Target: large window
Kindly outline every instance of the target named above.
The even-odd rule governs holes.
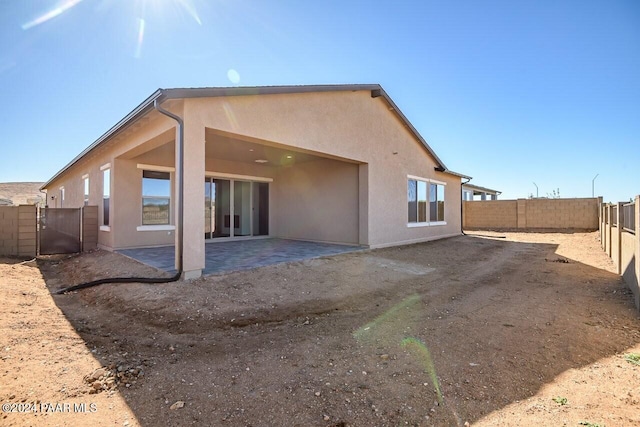
[[[110,226],[110,168],[103,169],[103,188],[102,207],[103,211],[102,226]]]
[[[440,184],[430,183],[430,222],[442,222],[445,220],[444,215],[444,185]]]
[[[408,178],[408,221],[409,225],[433,225],[445,222],[444,213],[444,184],[431,181],[427,179],[413,178]]]
[[[170,180],[170,172],[163,172],[144,170],[142,181],[142,225],[166,225],[170,224],[170,195],[171,191]]]

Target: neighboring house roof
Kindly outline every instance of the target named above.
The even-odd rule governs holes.
[[[501,191],[496,190],[470,184],[463,184],[463,189],[473,190],[474,191],[483,192],[489,194],[494,194],[498,195],[501,194]]]
[[[154,109],[154,101],[161,102],[165,100],[174,99],[258,95],[325,92],[370,90],[373,98],[382,97],[388,104],[391,110],[398,116],[405,126],[425,148],[435,160],[437,164],[436,170],[465,178],[471,178],[465,175],[448,170],[445,165],[384,90],[379,84],[348,84],[344,85],[317,85],[283,86],[228,87],[182,88],[158,89],[128,114],[77,156],[50,179],[40,187],[45,188],[82,158],[128,126]]]
[[[0,198],[0,206],[8,206],[13,205],[13,204],[12,200],[4,198]]]

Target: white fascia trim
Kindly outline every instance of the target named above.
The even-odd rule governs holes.
[[[176,227],[173,225],[142,225],[144,226],[139,226],[137,227],[137,231],[171,231],[175,230]]]
[[[138,163],[137,166],[138,169],[149,170],[163,172],[174,172],[176,168],[172,167],[162,166],[156,165],[144,164]]]
[[[111,231],[111,227],[109,226],[103,225],[99,227],[99,229],[100,231],[109,232]]]
[[[231,179],[252,181],[259,182],[273,182],[273,178],[261,177],[245,175],[234,174],[214,172],[206,171],[205,174],[206,177]]]
[[[111,167],[111,163],[108,163],[103,165],[100,168],[101,171],[103,171],[107,169],[110,169]]]

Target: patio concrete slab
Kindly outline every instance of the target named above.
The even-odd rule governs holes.
[[[205,267],[203,275],[243,270],[285,262],[297,261],[361,250],[360,246],[353,246],[272,238],[266,239],[245,240],[221,242],[210,242],[205,245]],[[117,252],[162,270],[175,273],[174,261],[175,251],[174,246],[161,247],[117,250]]]

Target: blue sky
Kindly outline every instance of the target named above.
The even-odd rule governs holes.
[[[0,0],[0,114],[3,126],[0,148],[0,181],[45,181],[159,87],[237,86],[354,83],[380,83],[449,168],[474,177],[473,183],[503,191],[502,198],[528,197],[538,186],[541,197],[559,188],[561,197],[590,197],[593,176],[600,174],[595,182],[596,193],[608,201],[627,200],[640,192],[640,2],[635,0],[569,1],[393,1],[141,0]]]

